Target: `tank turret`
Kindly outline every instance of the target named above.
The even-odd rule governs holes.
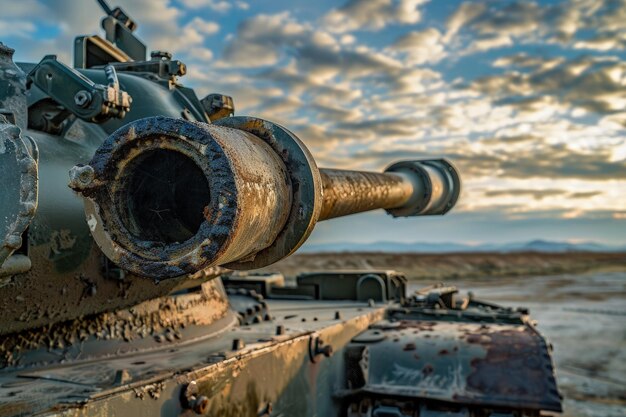
[[[228,117],[209,124],[162,117],[153,117],[129,123],[108,137],[89,164],[72,168],[70,186],[85,197],[87,222],[98,245],[113,263],[141,276],[159,280],[195,273],[207,267],[224,266],[233,269],[254,269],[268,266],[294,252],[306,239],[318,221],[376,209],[385,209],[394,216],[411,216],[446,213],[457,202],[460,186],[458,174],[447,160],[407,161],[393,164],[383,173],[319,169],[303,142],[285,128],[269,121],[248,117]]]

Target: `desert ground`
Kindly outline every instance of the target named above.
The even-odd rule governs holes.
[[[571,253],[559,254],[531,253],[499,254],[444,254],[438,255],[363,253],[344,253],[340,254],[306,254],[293,256],[267,269],[281,271],[288,277],[304,271],[335,269],[393,269],[405,272],[411,282],[410,289],[415,290],[421,286],[440,281],[456,285],[462,292],[471,291],[479,298],[511,306],[524,306],[530,308],[531,316],[538,321],[538,327],[554,346],[554,357],[560,390],[564,397],[564,417],[626,417],[626,254]]]

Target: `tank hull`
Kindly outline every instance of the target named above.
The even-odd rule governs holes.
[[[317,296],[303,296],[298,287],[331,285],[331,273],[301,277],[296,287],[273,284],[265,287],[266,278],[224,279],[230,308],[218,303],[224,293],[220,279],[203,285],[203,294],[214,294],[202,311],[211,311],[205,322],[188,322],[182,318],[203,316],[184,307],[195,291],[170,296],[170,308],[179,307],[163,326],[149,329],[143,336],[124,338],[124,334],[104,329],[79,343],[47,348],[48,356],[29,357],[27,352],[0,373],[0,416],[44,415],[49,416],[184,416],[188,415],[233,416],[367,416],[376,410],[398,409],[399,416],[417,416],[418,412],[456,409],[461,415],[478,416],[491,412],[539,414],[540,410],[561,411],[548,344],[534,328],[526,314],[489,305],[489,317],[479,315],[480,308],[470,306],[463,310],[432,308],[394,297],[385,302],[326,299],[320,290]],[[389,272],[354,272],[341,274],[345,281],[363,285],[362,277],[379,276],[389,295],[390,281],[403,283]],[[265,299],[262,288],[271,288]]]

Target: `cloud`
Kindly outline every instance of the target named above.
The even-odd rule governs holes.
[[[32,40],[28,42],[24,41],[17,44],[18,56],[25,56],[30,60],[38,60],[46,54],[57,54],[64,62],[71,62],[71,50],[74,38],[78,34],[95,34],[100,32],[100,20],[104,15],[95,1],[77,2],[70,0],[43,0],[37,1],[29,0],[25,2],[9,2],[8,12],[13,21],[8,28],[17,28],[12,30],[18,34],[20,30]],[[125,0],[117,2],[138,24],[137,36],[153,50],[165,50],[183,55],[190,50],[195,50],[205,42],[206,38],[220,30],[217,23],[197,17],[184,25],[181,22],[185,14],[181,8],[171,4],[169,0]],[[54,29],[59,34],[51,40],[43,39],[48,35],[39,35],[37,31],[43,27]],[[0,32],[5,21],[0,17]],[[18,24],[22,18],[30,23]],[[5,8],[3,4],[2,18],[5,16]],[[204,53],[205,58],[210,54]]]
[[[583,178],[587,180],[595,180],[626,179],[626,161],[611,161],[610,151],[582,152],[576,151],[564,145],[542,145],[524,154],[514,153],[500,155],[456,154],[455,159],[463,162],[467,166],[466,171],[471,174],[478,175],[488,175],[493,172],[506,177],[522,178],[545,177],[560,178]]]
[[[31,39],[33,35],[37,30],[36,26],[31,22],[27,20],[4,19],[0,19],[0,37],[7,37],[12,36],[16,37],[21,38]]]
[[[528,196],[533,198],[536,200],[541,200],[547,197],[556,196],[566,194],[566,190],[556,189],[506,189],[504,190],[489,190],[484,192],[484,195],[488,197],[511,196]]]
[[[247,10],[249,7],[248,3],[241,1],[212,0],[211,0],[180,0],[184,5],[192,9],[196,9],[207,8],[219,13],[225,13],[229,11],[234,8],[242,10]]]
[[[246,20],[239,25],[235,38],[225,46],[223,53],[224,60],[229,66],[250,67],[256,67],[267,66],[276,64],[281,54],[281,47],[292,45],[300,41],[306,40],[306,34],[312,33],[310,28],[293,20],[288,12],[278,14],[270,15],[262,14]]]
[[[525,52],[521,52],[516,54],[499,57],[493,63],[493,67],[515,67],[536,70],[549,70],[560,64],[564,61],[564,58],[560,57],[532,56]]]
[[[496,149],[483,147],[481,142],[458,141],[454,143],[449,143],[439,148],[440,154],[449,158],[459,165],[461,171],[466,178],[491,177],[524,179],[543,178],[583,179],[589,181],[603,181],[617,179],[622,180],[626,179],[626,160],[613,160],[611,149],[602,148],[586,151],[577,150],[565,144],[551,144],[544,141],[534,143],[530,146],[521,149],[501,147]],[[428,152],[408,148],[396,147],[390,150],[365,150],[355,154],[355,158],[363,160],[383,160],[390,161],[398,158],[411,159],[428,157]]]
[[[580,108],[602,114],[606,114],[623,110],[626,105],[626,62],[612,58],[588,56],[583,56],[558,63],[553,60],[548,66],[542,65],[534,68],[530,65],[531,71],[526,72],[510,71],[503,74],[482,77],[472,82],[470,88],[495,98],[497,103],[525,106],[532,99],[548,97],[569,108]]]
[[[620,33],[616,32],[614,33],[609,33],[599,34],[596,36],[588,39],[575,42],[573,46],[576,49],[586,49],[602,51],[610,51],[618,49],[626,49],[626,33]]]
[[[449,40],[459,32],[467,23],[472,21],[484,13],[487,8],[486,4],[479,2],[464,2],[447,18],[446,25],[447,31],[445,36],[446,40]]]
[[[412,31],[400,37],[392,44],[391,48],[398,51],[406,53],[406,57],[411,65],[418,65],[430,62],[437,62],[445,57],[445,47],[442,35],[436,28],[430,28],[420,31]]]
[[[414,24],[420,21],[421,17],[420,8],[427,0],[349,0],[345,5],[339,8],[331,10],[322,20],[325,28],[331,32],[340,33],[349,32],[357,30],[380,30],[391,24],[402,25]]]
[[[219,24],[215,22],[211,21],[207,21],[199,17],[195,17],[191,22],[186,25],[186,27],[193,28],[198,32],[202,34],[208,35],[212,35],[218,32],[220,28]]]
[[[262,80],[268,80],[284,88],[291,93],[299,95],[305,93],[309,93],[313,95],[321,96],[341,102],[350,102],[358,98],[363,97],[361,91],[344,82],[340,82],[328,83],[324,76],[317,76],[310,72],[301,71],[296,61],[292,60],[290,63],[282,67],[273,68],[269,68],[259,73],[258,78]]]
[[[38,16],[46,11],[46,9],[42,3],[36,0],[23,0],[19,1],[13,1],[5,2],[2,6],[2,19],[17,18],[25,18],[31,16]]]
[[[586,192],[578,192],[572,193],[568,196],[571,198],[578,199],[585,199],[597,196],[597,195],[601,195],[603,193],[600,191],[590,191]]]
[[[518,43],[557,43],[583,49],[608,50],[612,48],[624,49],[626,28],[623,23],[626,19],[626,3],[622,0],[574,0],[548,4],[538,3],[530,1],[462,3],[447,20],[445,40],[450,41],[458,34],[469,34],[471,42],[467,48],[466,53],[508,46]],[[588,31],[596,33],[589,37]]]
[[[245,21],[238,27],[236,35],[224,48],[221,65],[225,67],[260,68],[274,67],[259,75],[303,88],[330,82],[339,83],[343,80],[353,82],[367,79],[370,85],[399,92],[409,93],[425,90],[423,83],[430,83],[439,78],[434,70],[413,68],[384,50],[378,50],[362,45],[342,44],[330,33],[319,30],[310,25],[297,21],[288,12],[271,15],[259,15]],[[358,90],[358,84],[352,83],[351,88]],[[280,62],[287,62],[282,67]]]

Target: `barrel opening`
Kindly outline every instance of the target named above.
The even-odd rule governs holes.
[[[210,201],[210,189],[208,181],[204,173],[192,159],[182,153],[168,149],[158,149],[143,152],[128,163],[121,175],[121,195],[116,200],[121,219],[130,234],[139,240],[169,244],[183,242],[192,238],[199,230],[204,220],[204,214]]]

